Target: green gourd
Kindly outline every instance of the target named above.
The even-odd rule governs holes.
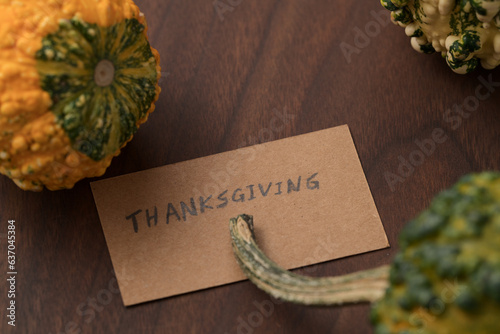
[[[371,317],[375,334],[441,334],[500,333],[500,243],[500,173],[494,172],[467,175],[451,188],[440,193],[425,211],[405,226],[399,236],[399,251],[390,265],[337,277],[316,278],[298,275],[279,267],[260,250],[255,241],[252,216],[242,215],[230,220],[230,228],[233,249],[238,263],[249,279],[262,289],[278,299],[308,305],[337,305],[360,302],[373,302]]]

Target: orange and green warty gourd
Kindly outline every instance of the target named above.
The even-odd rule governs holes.
[[[102,175],[123,146],[127,143],[152,111],[159,94],[160,60],[158,52],[148,44],[146,19],[132,0],[28,0],[0,1],[0,173],[10,177],[21,189],[39,191],[45,187],[51,190],[70,188],[80,179]]]

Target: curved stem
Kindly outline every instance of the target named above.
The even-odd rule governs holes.
[[[248,215],[241,215],[235,218],[230,219],[230,229],[233,249],[238,263],[250,280],[260,288],[274,297],[291,302],[309,305],[338,305],[347,303],[372,302],[382,297],[388,285],[389,269],[388,265],[377,268],[336,277],[315,278],[295,274],[280,267],[266,256],[259,248],[256,243],[253,228],[253,217]]]

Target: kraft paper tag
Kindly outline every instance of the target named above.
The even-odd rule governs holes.
[[[368,186],[347,125],[328,129],[139,172],[91,183],[92,189],[124,304],[130,305],[221,285],[245,279],[232,253],[229,230],[229,219],[243,213],[253,215],[257,240],[264,251],[277,263],[288,268],[295,268],[388,247],[388,241]]]

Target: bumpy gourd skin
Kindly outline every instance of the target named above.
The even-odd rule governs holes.
[[[399,240],[400,250],[391,266],[390,279],[390,286],[384,298],[375,304],[372,310],[372,319],[377,334],[397,333],[402,334],[416,334],[499,333],[500,297],[500,173],[484,173],[466,177],[449,190],[443,192],[435,198],[428,209],[404,227]]]
[[[411,44],[414,49],[420,52],[427,53],[440,52],[447,62],[450,68],[457,73],[463,74],[472,71],[480,63],[485,69],[492,69],[500,64],[500,0],[380,0],[382,5],[391,12],[391,17],[393,22],[405,28],[406,34],[411,37]]]
[[[42,190],[44,186],[52,190],[70,188],[82,178],[99,176],[103,174],[113,158],[132,137],[138,126],[145,121],[154,108],[160,89],[157,83],[160,77],[159,53],[147,44],[147,25],[143,15],[131,0],[24,0],[10,1],[0,0],[0,172],[13,179],[20,188],[28,190]],[[105,88],[94,84],[94,67],[104,57],[116,62],[114,83]],[[124,37],[132,35],[135,41],[129,41]]]

